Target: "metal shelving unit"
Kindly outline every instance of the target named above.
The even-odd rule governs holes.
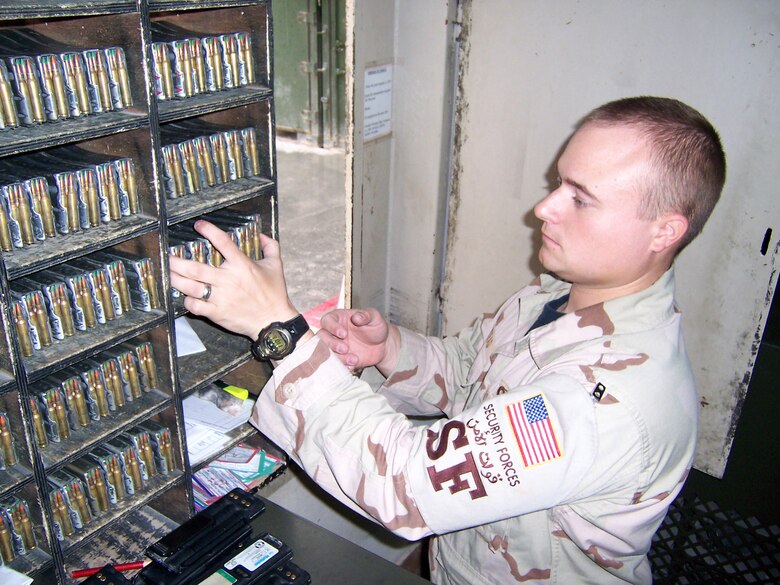
[[[172,294],[168,273],[169,235],[194,217],[220,210],[262,216],[262,231],[276,238],[278,231],[272,63],[272,25],[270,1],[192,1],[48,0],[13,0],[0,6],[0,39],[26,31],[51,42],[51,53],[121,46],[125,54],[132,104],[116,110],[0,129],[0,167],[25,169],[27,157],[49,156],[74,147],[99,155],[133,160],[140,211],[115,220],[4,251],[0,260],[0,305],[4,334],[0,338],[0,412],[5,412],[18,461],[0,470],[0,504],[15,498],[26,503],[36,544],[6,564],[33,577],[36,583],[71,583],[70,571],[86,563],[115,562],[117,538],[124,549],[141,553],[148,543],[192,515],[192,466],[188,460],[182,398],[219,378],[236,372],[249,361],[248,341],[200,320],[193,320],[207,351],[192,357],[177,357],[175,336],[176,320],[186,313]],[[158,308],[128,311],[115,319],[31,352],[20,340],[12,307],[20,284],[61,266],[104,251],[150,258],[160,302]],[[175,469],[148,477],[141,488],[68,535],[62,535],[58,513],[49,498],[51,478],[98,447],[149,420],[170,429]],[[67,438],[44,445],[37,441],[33,409],[40,386],[114,351],[150,343],[159,383],[143,395],[87,425],[73,429]],[[243,85],[179,97],[156,95],[153,46],[166,26],[200,38],[246,33],[250,41],[254,79]],[[170,175],[163,158],[164,137],[176,133],[177,123],[255,130],[258,170],[235,179],[171,198]],[[229,446],[249,438],[262,441],[247,427],[238,430]]]

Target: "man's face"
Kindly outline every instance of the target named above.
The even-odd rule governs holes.
[[[538,257],[546,269],[575,284],[600,289],[629,286],[647,273],[653,260],[652,245],[654,222],[638,218],[638,208],[642,193],[652,172],[650,168],[650,149],[637,130],[626,126],[604,126],[588,124],[575,133],[558,161],[559,187],[535,206],[535,214],[542,222],[542,244]]]

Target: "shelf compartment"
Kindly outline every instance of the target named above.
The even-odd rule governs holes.
[[[263,195],[272,195],[274,186],[272,181],[263,177],[254,176],[240,179],[210,188],[201,192],[184,197],[167,201],[169,211],[168,218],[169,226],[239,202],[244,201]]]
[[[257,99],[258,93],[270,94],[271,83],[270,38],[270,20],[269,7],[265,4],[243,3],[245,4],[214,8],[199,5],[193,10],[182,10],[185,6],[178,4],[172,5],[170,9],[178,12],[166,12],[157,10],[160,5],[150,6],[152,25],[152,42],[162,41],[169,42],[169,38],[157,38],[154,32],[157,22],[181,30],[183,34],[182,39],[194,37],[208,37],[241,32],[248,33],[251,42],[254,74],[254,82],[250,85],[237,88],[220,90],[210,94],[199,94],[181,99],[159,100],[161,116],[161,120],[166,120],[165,115],[180,107],[166,104],[184,104],[197,97],[212,96],[208,101],[195,100],[205,107],[209,104],[219,109],[218,102],[235,99]]]
[[[83,557],[82,550],[83,546],[102,538],[114,538],[116,534],[115,529],[115,521],[128,514],[132,514],[144,506],[161,492],[171,487],[182,479],[183,472],[177,469],[174,473],[167,475],[158,475],[149,480],[144,490],[140,493],[121,501],[117,506],[100,516],[92,519],[81,531],[60,541],[61,548],[66,551],[66,557],[76,558],[83,563]],[[111,530],[103,530],[109,526]],[[75,553],[78,557],[72,557]]]
[[[237,107],[268,99],[272,93],[269,88],[252,86],[225,90],[209,94],[201,94],[186,98],[159,102],[158,107],[159,115],[162,122],[169,122],[205,113],[220,111],[227,107]]]
[[[223,375],[252,359],[249,350],[249,340],[245,337],[228,332],[203,319],[189,315],[187,319],[195,332],[207,348],[205,352],[184,356],[178,358],[178,371],[180,387],[183,395],[188,394],[219,378]]]
[[[16,249],[11,253],[4,252],[9,279],[15,279],[51,267],[75,257],[102,249],[133,237],[137,237],[155,230],[158,226],[156,219],[142,215],[133,215],[114,222],[100,225],[88,230],[66,235],[58,235],[50,240],[24,248]]]
[[[72,571],[90,566],[99,566],[144,559],[144,550],[150,544],[161,538],[177,527],[178,523],[150,506],[146,505],[129,514],[124,518],[112,525],[110,533],[98,536],[80,548],[77,555],[66,556],[67,583],[74,584],[79,582],[69,576]],[[127,573],[129,579],[133,573]]]
[[[153,189],[154,165],[151,152],[151,141],[148,131],[138,130],[82,142],[65,147],[48,148],[44,154],[68,160],[86,153],[95,153],[101,159],[113,161],[124,159],[132,159],[140,213],[129,215],[86,229],[64,235],[59,233],[55,236],[28,246],[3,253],[9,278],[13,279],[57,264],[77,255],[91,252],[146,233],[157,227],[158,207]],[[44,176],[50,181],[49,189],[54,188],[53,181],[54,170],[43,174],[37,166],[29,170],[23,170],[28,156],[23,154],[4,161],[4,165],[22,169],[14,172],[20,179]],[[61,164],[64,170],[79,170],[66,162]]]
[[[56,442],[49,442],[45,448],[39,448],[39,453],[44,465],[48,471],[57,466],[63,465],[79,457],[111,436],[117,434],[151,416],[170,405],[172,397],[159,390],[153,388],[134,401],[126,403],[122,408],[97,421],[91,421],[89,425],[76,430],[72,430],[69,438]]]
[[[4,139],[0,148],[0,156],[15,154],[32,150],[149,126],[148,92],[144,72],[140,17],[138,13],[122,14],[42,21],[38,20],[15,22],[0,21],[0,32],[23,28],[41,36],[51,45],[46,49],[52,52],[75,51],[121,47],[125,53],[132,104],[124,109],[91,114],[80,117],[6,129],[2,132]],[[30,54],[42,53],[40,49],[31,48]]]
[[[138,310],[134,310],[107,323],[97,326],[89,332],[80,332],[69,338],[58,341],[47,348],[23,359],[31,382],[42,378],[60,369],[80,361],[99,348],[127,340],[137,335],[142,331],[167,322],[166,312],[159,310],[145,312]]]
[[[29,574],[43,570],[51,561],[46,532],[43,526],[43,519],[39,502],[37,487],[32,483],[27,483],[22,488],[3,493],[3,498],[18,497],[26,503],[30,514],[30,519],[36,542],[36,547],[28,550],[26,554],[17,556],[7,565],[17,571]]]
[[[121,0],[39,0],[35,1],[25,0],[5,0],[0,6],[0,19],[43,18],[54,18],[72,16],[87,13],[95,15],[128,12],[135,11],[135,1]]]

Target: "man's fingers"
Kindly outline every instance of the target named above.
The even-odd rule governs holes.
[[[205,220],[197,220],[194,225],[195,230],[211,242],[213,246],[217,249],[228,262],[235,262],[244,257],[246,257],[236,245],[228,234],[216,226]]]
[[[263,258],[274,259],[280,259],[280,250],[278,242],[274,239],[260,232],[261,249],[262,247]]]

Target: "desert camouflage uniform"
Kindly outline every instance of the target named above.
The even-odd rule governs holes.
[[[441,340],[403,331],[399,365],[377,394],[350,373],[317,337],[301,346],[277,367],[252,416],[255,425],[294,457],[319,484],[353,508],[357,507],[397,534],[414,539],[438,533],[431,550],[432,581],[443,584],[556,583],[566,585],[652,582],[647,554],[653,534],[683,482],[693,458],[698,410],[693,379],[681,336],[681,318],[673,303],[674,277],[672,269],[645,291],[569,314],[527,333],[546,303],[567,293],[570,286],[545,275],[512,297],[493,315],[486,315],[457,336]],[[431,425],[411,424],[403,414],[445,415]]]

